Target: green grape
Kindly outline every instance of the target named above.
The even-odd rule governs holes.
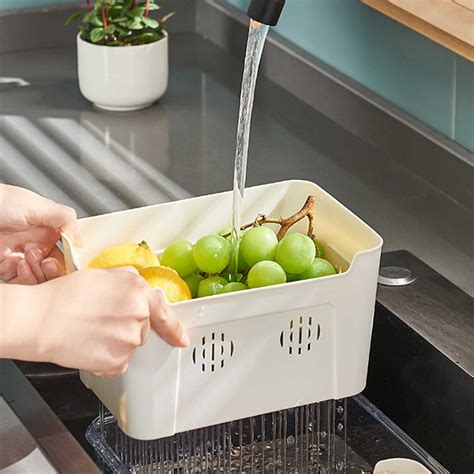
[[[242,244],[242,239],[241,237],[239,246],[238,263],[238,271],[241,272],[245,272],[249,270],[250,266],[247,262],[243,254],[242,247],[241,242]]]
[[[291,282],[299,280],[298,279],[298,275],[296,274],[292,274],[288,273],[286,274],[287,278],[287,282]]]
[[[284,270],[278,263],[271,261],[261,261],[254,265],[248,273],[247,282],[249,288],[255,288],[279,284],[286,282],[286,275]]]
[[[225,269],[229,263],[230,255],[230,243],[224,238],[216,234],[212,234],[203,237],[198,240],[194,246],[193,251],[193,255],[195,263],[200,270],[206,273],[213,274],[219,273]]]
[[[230,282],[225,285],[220,292],[222,295],[222,293],[226,293],[240,291],[248,289],[247,285],[244,284],[239,282]]]
[[[267,227],[256,227],[247,231],[242,237],[241,243],[240,245],[245,262],[252,268],[257,263],[263,261],[273,260],[275,255],[275,251],[278,244],[278,241],[274,231]]]
[[[198,273],[193,273],[185,278],[184,280],[188,286],[191,292],[192,298],[196,298],[198,294],[198,291],[199,283],[205,279],[206,277]]]
[[[250,268],[243,255],[241,243],[242,239],[242,236],[240,236],[239,241],[238,267],[238,272],[244,272],[249,270]],[[224,236],[228,236],[224,238],[226,238],[231,244],[231,241],[232,227],[226,227],[219,232],[219,235]]]
[[[210,277],[203,280],[199,283],[198,290],[198,297],[204,297],[219,294],[223,287],[229,283],[223,278],[218,276],[213,276],[215,277]]]
[[[242,243],[242,236],[239,240],[238,264],[238,272],[242,273],[248,271],[250,268],[243,255],[241,241]]]
[[[320,258],[324,258],[324,249],[322,245],[319,240],[315,239],[314,238],[314,242],[316,246],[317,252],[316,256]]]
[[[304,272],[312,263],[316,254],[316,248],[314,243],[311,238],[300,233],[292,233],[285,236],[279,243],[276,250],[276,260],[283,268],[287,273],[296,274]]]
[[[337,271],[333,265],[328,261],[324,259],[320,258],[315,258],[312,264],[303,272],[298,275],[298,280],[302,280],[337,274]]]
[[[162,265],[170,267],[174,269],[178,273],[181,278],[184,278],[197,270],[197,267],[194,261],[193,254],[193,247],[192,243],[186,240],[179,240],[167,247],[160,259]]]

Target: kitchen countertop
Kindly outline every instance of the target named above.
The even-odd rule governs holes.
[[[158,103],[146,110],[124,114],[107,113],[96,110],[80,95],[77,82],[75,47],[64,47],[0,54],[0,76],[21,78],[23,85],[0,84],[0,181],[24,186],[75,207],[81,217],[120,209],[226,190],[231,188],[240,80],[242,63],[201,36],[191,33],[171,34],[171,70],[169,90]],[[472,218],[469,211],[433,188],[383,153],[296,99],[267,79],[260,77],[253,120],[247,182],[248,186],[287,179],[308,179],[318,183],[377,230],[385,240],[384,250],[407,249],[465,291],[474,294],[472,274]]]

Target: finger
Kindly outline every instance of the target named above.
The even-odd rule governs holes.
[[[66,273],[64,258],[64,256],[60,249],[55,245],[41,264],[41,267],[45,276],[48,281],[65,275]]]
[[[122,367],[117,369],[111,370],[106,370],[102,372],[93,372],[95,375],[110,378],[117,378],[121,376],[125,373],[128,368],[129,364],[127,363]]]
[[[102,376],[106,377],[110,379],[115,379],[122,376],[127,370],[128,368],[128,364],[126,364],[120,369],[108,371],[103,373]]]
[[[47,256],[48,257],[52,257],[59,261],[64,267],[64,255],[62,251],[56,246],[54,246],[51,250]]]
[[[40,283],[41,283],[47,280],[44,274],[42,269],[41,264],[44,258],[43,252],[33,244],[27,244],[25,247],[25,257],[36,279]]]
[[[41,262],[41,268],[44,274],[46,280],[49,281],[54,279],[65,275],[65,271],[64,267],[57,259],[52,257],[49,257]]]
[[[17,277],[17,267],[19,262],[24,259],[24,254],[10,254],[7,258],[0,263],[0,278],[7,282],[12,279]]]
[[[62,205],[48,199],[44,198],[39,200],[35,207],[29,211],[28,220],[31,225],[60,229],[72,239],[75,245],[80,246],[81,242],[79,229],[77,221],[77,216],[75,210],[67,206]]]
[[[29,265],[25,259],[22,259],[17,266],[17,277],[12,279],[8,283],[14,284],[29,285],[34,285],[38,283]]]
[[[172,312],[168,304],[162,291],[158,289],[150,291],[149,303],[150,305],[150,317],[151,325],[156,332],[166,341],[170,344],[177,347],[187,347],[189,344],[189,339],[185,332],[183,327],[179,321]]]

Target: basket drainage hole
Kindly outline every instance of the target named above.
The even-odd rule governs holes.
[[[217,369],[225,367],[225,361],[232,357],[233,357],[235,348],[232,340],[226,338],[225,333],[216,333],[214,332],[206,336],[202,336],[198,345],[194,347],[191,354],[191,358],[194,365],[199,366],[202,372],[215,372]]]
[[[301,316],[296,319],[290,319],[288,327],[289,329],[281,331],[279,339],[280,346],[288,351],[290,355],[296,354],[300,355],[312,349],[312,343],[316,338],[316,341],[320,339],[321,335],[321,328],[320,324],[315,324],[315,329],[313,332],[313,317],[311,316],[307,317]]]

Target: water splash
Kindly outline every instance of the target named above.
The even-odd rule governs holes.
[[[102,449],[98,451],[114,472],[132,472],[136,474],[153,474],[229,472],[261,473],[266,472],[289,473],[293,474],[343,472],[346,467],[346,401],[323,402],[230,422],[178,434],[172,437],[150,441],[140,441],[127,437],[118,427],[115,420],[103,412],[96,422],[98,430],[95,435],[108,445],[108,449]],[[97,449],[100,443],[97,438],[92,443]],[[88,439],[91,443],[89,432]]]

